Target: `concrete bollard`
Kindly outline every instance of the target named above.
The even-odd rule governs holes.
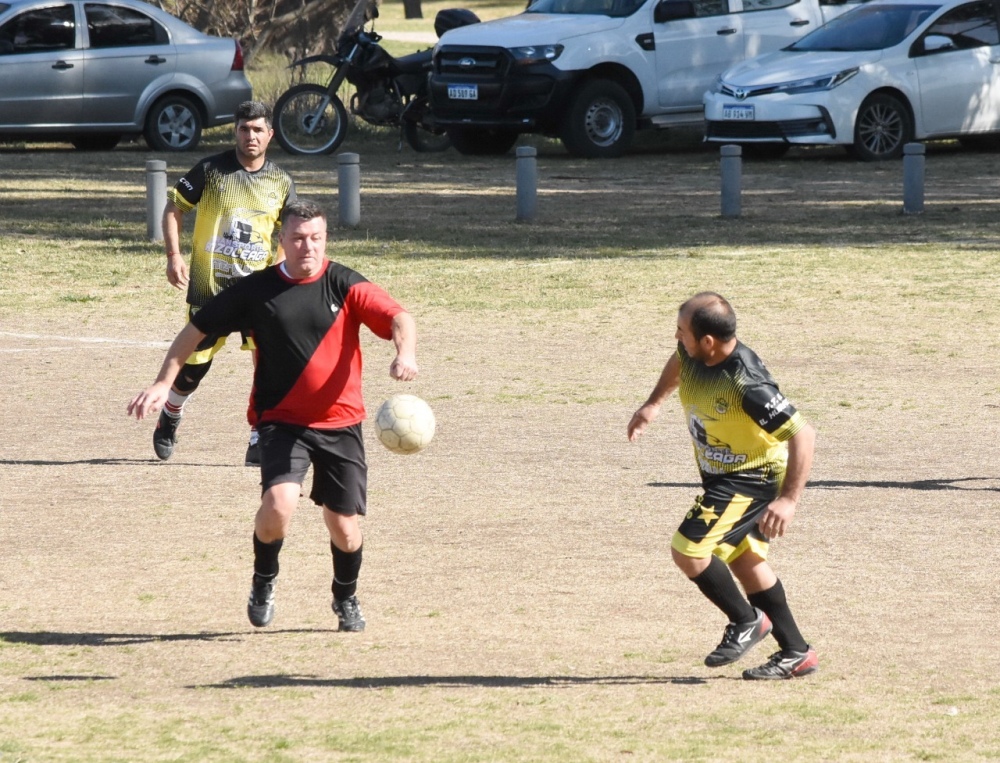
[[[730,218],[739,217],[741,213],[741,198],[742,148],[737,145],[723,145],[720,150],[721,160],[721,213],[723,218]]]
[[[904,201],[903,210],[904,214],[921,214],[924,210],[925,147],[922,143],[909,143],[904,146],[903,168],[904,172],[903,186],[903,197]]]
[[[360,204],[360,156],[355,153],[342,153],[337,156],[338,171],[339,224],[344,227],[354,227],[359,225],[361,219]]]
[[[533,147],[524,146],[516,148],[516,194],[517,206],[516,217],[517,221],[531,222],[535,217],[537,212],[537,150]]]
[[[167,165],[165,161],[159,160],[146,160],[146,208],[147,238],[151,241],[163,241],[162,224],[162,218],[166,203],[166,190],[167,180],[166,175]]]

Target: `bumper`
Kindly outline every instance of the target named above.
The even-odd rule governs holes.
[[[522,132],[554,132],[559,128],[568,98],[579,73],[559,70],[550,63],[516,65],[506,48],[442,46],[435,55],[434,68],[429,80],[429,98],[435,124],[443,126],[463,125],[515,129]],[[475,98],[455,98],[455,86],[463,86],[464,94],[475,93]]]
[[[781,98],[781,102],[764,97],[738,101],[732,97],[711,93],[705,96],[706,142],[728,142],[753,143],[831,144],[851,143],[853,139],[850,129],[845,129],[846,125],[838,125],[827,108],[823,105],[790,103],[788,98]],[[745,118],[729,118],[727,112],[733,107],[738,107]]]

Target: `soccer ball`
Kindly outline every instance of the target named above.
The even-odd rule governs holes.
[[[401,454],[411,454],[420,451],[430,443],[435,431],[435,417],[429,405],[419,397],[409,394],[396,394],[387,399],[378,410],[374,420],[375,428],[379,441],[391,451]]]

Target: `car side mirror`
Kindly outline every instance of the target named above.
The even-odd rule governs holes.
[[[673,20],[691,18],[695,17],[694,3],[690,0],[663,0],[656,5],[654,12],[654,23],[661,23]]]
[[[923,51],[925,54],[948,50],[957,49],[957,47],[952,39],[948,36],[936,34],[930,34],[925,37],[923,41]]]

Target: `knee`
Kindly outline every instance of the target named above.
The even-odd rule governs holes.
[[[334,513],[328,509],[324,509],[326,522],[332,542],[341,550],[351,554],[362,546],[362,534],[358,515],[346,516]]]
[[[212,364],[210,360],[203,364],[185,364],[176,378],[173,386],[178,393],[184,395],[190,395],[197,389],[201,381],[207,374]]]
[[[671,550],[673,563],[688,577],[692,578],[696,577],[704,571],[709,565],[711,561],[711,557],[702,559],[688,556],[672,548]]]

